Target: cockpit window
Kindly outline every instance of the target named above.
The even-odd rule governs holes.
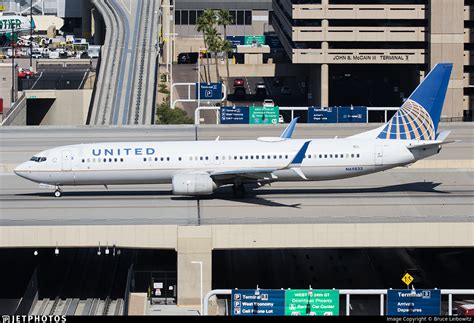
[[[43,162],[47,160],[46,157],[38,157],[34,156],[30,159],[30,161],[39,162],[37,163]]]

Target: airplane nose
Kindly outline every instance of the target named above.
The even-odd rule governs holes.
[[[25,178],[26,178],[26,174],[28,170],[24,162],[23,164],[21,164],[14,169],[14,173],[19,176]]]

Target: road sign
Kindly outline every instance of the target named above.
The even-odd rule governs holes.
[[[249,107],[221,107],[220,110],[220,123],[223,124],[249,124]]]
[[[293,315],[291,316],[300,315],[323,316],[339,315],[339,290],[286,290],[285,295],[285,315]]]
[[[231,297],[231,313],[235,316],[275,316],[273,315],[283,316],[284,314],[285,290],[266,290],[260,289],[258,290],[233,290]]]
[[[408,286],[413,282],[414,278],[408,273],[407,273],[402,277],[402,281]]]
[[[201,88],[200,99],[203,100],[221,100],[222,98],[222,84],[220,83],[201,83]],[[196,83],[196,100],[198,97],[198,93],[197,91],[198,87],[198,83]]]
[[[441,313],[441,295],[440,290],[403,290],[387,290],[387,316],[439,316]]]
[[[270,107],[256,106],[252,106],[250,107],[249,116],[249,123],[252,124],[276,124],[278,123],[279,115],[279,107]]]
[[[244,45],[245,43],[245,36],[227,36],[226,39],[231,43],[232,47],[236,47],[238,45]]]
[[[260,35],[258,36],[245,36],[244,43],[246,45],[259,44],[264,45],[265,43],[265,37],[264,35]]]
[[[309,107],[308,110],[308,123],[336,123],[337,121],[337,108],[330,107],[326,108],[313,107]]]
[[[353,106],[349,107],[339,107],[337,108],[338,114],[338,122],[341,123],[366,123],[367,121],[367,107],[359,106]]]
[[[0,11],[5,11],[6,9],[6,7],[2,5],[0,5]]]

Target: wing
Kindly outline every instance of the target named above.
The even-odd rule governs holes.
[[[209,174],[213,180],[223,182],[229,182],[237,178],[241,178],[247,180],[261,182],[265,181],[270,182],[275,180],[279,177],[272,173],[278,170],[291,169],[302,178],[307,180],[303,173],[299,167],[301,164],[311,141],[306,141],[303,145],[295,155],[291,162],[287,164],[278,167],[268,168],[260,168],[254,167],[235,169],[220,170],[211,172]]]

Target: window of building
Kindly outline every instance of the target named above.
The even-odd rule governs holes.
[[[237,10],[237,25],[244,25],[244,11],[239,10],[238,12]]]
[[[233,24],[235,25],[236,23],[236,11],[234,10],[230,10],[229,12],[232,17]]]
[[[188,25],[189,19],[188,11],[186,10],[182,10],[181,13],[181,24],[184,25]]]
[[[176,10],[175,13],[175,23],[176,25],[180,25],[181,23],[181,12],[180,10]]]
[[[197,20],[197,18],[196,11],[192,10],[190,11],[189,12],[189,24],[191,25],[195,25]]]
[[[205,11],[201,10],[198,10],[197,13],[197,19],[199,19],[199,18],[203,13]]]
[[[252,23],[252,11],[248,10],[247,9],[244,13],[245,26],[246,25],[251,25]]]

